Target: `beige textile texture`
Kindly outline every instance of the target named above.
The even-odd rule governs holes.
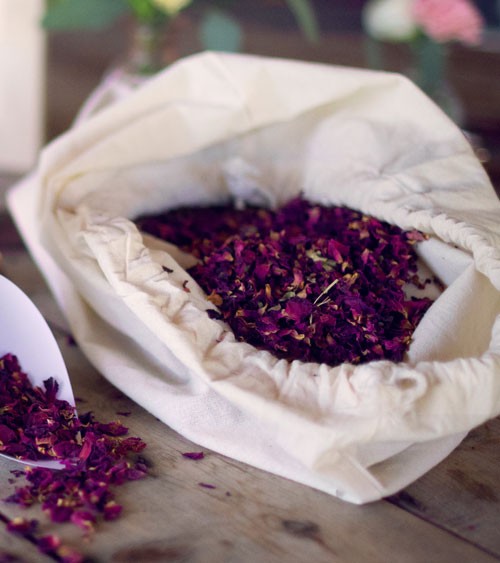
[[[9,194],[9,206],[66,315],[79,345],[106,378],[168,425],[203,446],[356,503],[374,501],[407,485],[445,457],[471,428],[500,413],[500,206],[488,179],[460,130],[409,81],[398,75],[308,63],[240,55],[202,53],[176,63],[129,96],[83,122],[46,148],[38,170]],[[276,205],[302,192],[312,201],[352,207],[405,228],[418,228],[431,236],[420,248],[422,260],[448,285],[420,323],[406,360],[398,365],[387,361],[333,367],[297,361],[290,363],[237,341],[222,323],[208,318],[206,297],[167,246],[140,234],[132,221],[138,215],[177,205],[216,202],[236,187],[243,192],[259,187]],[[182,290],[186,279],[191,293]]]

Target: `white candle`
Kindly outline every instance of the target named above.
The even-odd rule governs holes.
[[[39,24],[44,10],[44,0],[0,0],[0,171],[18,173],[22,173],[32,168],[36,161],[43,141],[44,128],[45,88],[45,35]]]

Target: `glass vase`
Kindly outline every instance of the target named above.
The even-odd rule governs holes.
[[[143,84],[155,74],[163,69],[177,58],[176,41],[174,30],[169,20],[146,23],[134,21],[131,29],[129,41],[129,48],[121,63],[108,71],[99,84],[86,100],[77,114],[74,125],[79,124],[108,106],[131,94],[135,89]]]
[[[148,77],[160,71],[178,57],[175,51],[175,42],[172,41],[173,26],[169,25],[170,21],[166,21],[154,22],[149,23],[137,22],[132,29],[130,36],[130,47],[125,61],[123,65],[125,71],[136,76]]]
[[[464,108],[459,96],[448,79],[448,70],[449,50],[447,44],[437,43],[427,36],[421,35],[411,42],[411,51],[413,59],[413,65],[408,73],[411,79],[458,125],[462,127],[464,120]]]

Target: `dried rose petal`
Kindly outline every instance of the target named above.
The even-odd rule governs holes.
[[[202,452],[184,452],[186,453],[182,453],[182,456],[189,459],[195,460],[199,460],[204,458],[204,453]]]
[[[113,520],[119,517],[122,511],[123,507],[119,505],[112,501],[109,501],[104,507],[103,511],[105,520]]]
[[[59,537],[54,535],[47,535],[39,538],[38,542],[38,546],[40,551],[45,554],[52,555],[56,554],[57,550],[61,546],[61,541]]]
[[[29,519],[18,517],[13,519],[8,522],[6,527],[9,532],[17,533],[22,535],[34,533],[38,527],[38,521],[34,519]]]

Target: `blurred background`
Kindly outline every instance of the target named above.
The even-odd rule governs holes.
[[[410,41],[402,40],[379,41],[371,35],[363,16],[368,0],[310,0],[308,4],[314,15],[315,27],[298,10],[301,4],[282,0],[221,0],[218,4],[226,21],[211,21],[212,27],[204,30],[205,34],[211,34],[212,44],[218,45],[217,38],[227,37],[236,50],[248,53],[359,67],[375,67],[407,73],[415,62],[415,52]],[[42,48],[45,68],[43,81],[39,82],[38,98],[42,101],[43,143],[51,140],[69,128],[83,104],[104,78],[114,69],[127,65],[137,49],[137,18],[132,13],[121,13],[103,26],[89,26],[68,25],[68,21],[50,23],[43,30]],[[446,68],[441,70],[455,100],[459,105],[459,124],[477,143],[478,153],[496,186],[500,185],[500,4],[495,0],[470,0],[481,15],[482,21],[481,41],[472,44],[462,41],[449,41],[446,46]],[[209,0],[195,0],[170,19],[164,50],[166,65],[174,59],[205,49],[206,43],[199,29],[203,13],[194,4],[207,7]],[[33,2],[43,5],[43,0],[0,0],[0,6],[10,2],[10,6]],[[60,4],[66,0],[54,0],[53,4]],[[432,60],[437,60],[434,52]]]

